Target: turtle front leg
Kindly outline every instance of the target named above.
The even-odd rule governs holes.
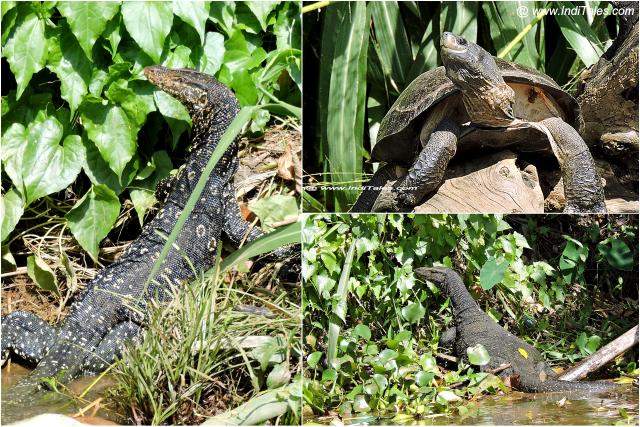
[[[412,209],[429,193],[437,188],[442,182],[447,166],[455,154],[460,130],[457,124],[449,119],[444,119],[437,126],[406,176],[395,184],[399,210]]]
[[[597,173],[594,160],[585,142],[574,128],[559,118],[554,117],[546,119],[540,122],[550,139],[553,151],[559,162],[562,172],[565,196],[567,203],[564,213],[606,213],[604,191],[600,177]]]
[[[363,213],[376,211],[376,206],[378,211],[386,209],[380,207],[380,198],[384,198],[391,188],[393,182],[399,178],[396,172],[396,166],[391,164],[386,164],[378,169],[370,180],[364,185],[361,193],[356,201],[350,209],[350,212],[359,213]]]

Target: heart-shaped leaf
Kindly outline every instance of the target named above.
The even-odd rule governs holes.
[[[65,217],[68,221],[69,227],[73,235],[80,244],[90,255],[97,262],[100,241],[106,236],[117,219],[120,209],[120,203],[118,198],[112,190],[103,185],[94,185],[74,206]]]

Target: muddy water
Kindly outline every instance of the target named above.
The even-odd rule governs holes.
[[[53,392],[45,392],[33,397],[33,401],[28,405],[17,406],[11,403],[11,386],[29,373],[28,369],[15,364],[11,364],[2,369],[1,381],[2,401],[2,425],[46,413],[62,414],[72,416],[80,421],[103,424],[112,424],[119,419],[116,414],[106,408],[103,402],[106,390],[111,384],[108,377],[102,378],[81,400],[75,399]],[[69,384],[69,390],[74,395],[78,397],[97,377],[84,377]]]
[[[638,425],[638,387],[626,386],[619,391],[595,395],[568,395],[564,393],[532,394],[513,392],[504,396],[489,396],[466,405],[468,411],[465,416],[439,414],[417,418],[409,415],[397,415],[390,417],[361,416],[339,420],[331,417],[324,417],[313,419],[305,419],[305,423],[331,424],[341,421],[345,424],[376,425],[380,424],[393,425],[456,425],[491,424],[495,425],[528,424],[585,425],[602,425],[625,424]]]

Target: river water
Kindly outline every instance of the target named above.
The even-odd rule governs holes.
[[[468,411],[465,416],[437,414],[418,417],[400,414],[392,416],[374,416],[368,415],[342,419],[331,417],[320,417],[312,419],[305,419],[305,424],[336,424],[341,423],[353,425],[461,425],[487,424],[496,425],[525,424],[584,425],[611,425],[616,423],[638,425],[638,387],[627,385],[617,391],[600,394],[581,395],[561,393],[545,393],[533,394],[514,392],[500,396],[486,396],[478,400],[466,404]]]
[[[118,419],[117,415],[107,409],[103,403],[106,390],[112,384],[108,377],[102,378],[80,401],[54,392],[43,392],[40,396],[35,396],[28,406],[23,405],[19,406],[11,403],[11,386],[31,371],[16,364],[11,364],[2,369],[2,379],[1,383],[2,389],[2,424],[6,424],[46,413],[52,413],[73,416],[80,421],[103,424],[112,424]],[[69,389],[73,395],[79,395],[95,381],[97,377],[84,377],[69,384]]]

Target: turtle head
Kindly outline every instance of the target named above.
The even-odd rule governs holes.
[[[144,74],[150,82],[182,103],[187,109],[193,118],[219,110],[222,103],[229,104],[237,108],[237,102],[232,92],[225,86],[209,75],[189,69],[173,69],[158,65],[144,67]]]
[[[479,124],[491,126],[499,126],[514,120],[512,107],[515,99],[515,93],[505,82],[493,56],[488,52],[478,45],[450,32],[444,32],[441,37],[441,56],[447,76],[462,93],[464,102],[472,121]]]

